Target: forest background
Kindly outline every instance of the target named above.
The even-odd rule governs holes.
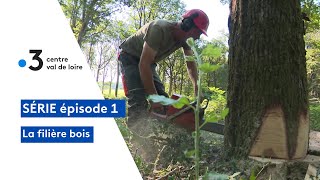
[[[216,64],[221,66],[218,70],[207,74],[202,78],[202,83],[216,94],[215,101],[210,103],[205,116],[209,116],[221,110],[226,106],[226,101],[228,82],[228,39],[229,35],[227,30],[228,0],[202,0],[197,2],[190,0],[97,0],[58,0],[70,23],[71,28],[85,56],[95,78],[100,87],[102,92],[106,98],[124,98],[120,74],[120,70],[117,58],[119,51],[119,45],[128,37],[135,32],[146,23],[155,19],[165,19],[175,21],[181,20],[181,16],[187,9],[205,7],[204,11],[208,11],[210,20],[209,37],[202,37],[196,44],[197,51],[202,54],[202,60],[211,64]],[[320,131],[320,28],[320,0],[301,0],[301,9],[304,14],[305,32],[304,38],[306,51],[307,75],[309,99],[310,121],[310,126],[312,130]],[[160,62],[157,70],[169,94],[180,94],[192,98],[193,90],[191,81],[189,80],[182,51],[177,51],[165,60]],[[142,162],[137,162],[140,169],[148,172]],[[222,10],[218,14],[214,14],[210,11],[217,11]],[[216,6],[209,6],[213,1]],[[237,171],[234,167],[231,171]],[[123,130],[123,135],[126,135]]]
[[[116,97],[121,98],[123,95],[122,83],[120,77],[120,70],[117,60],[118,48],[121,43],[143,25],[148,22],[155,19],[166,19],[174,21],[181,21],[181,16],[187,9],[187,4],[184,2],[188,2],[188,8],[204,7],[206,5],[199,5],[191,0],[186,1],[180,0],[152,0],[148,1],[140,0],[133,1],[127,0],[59,0],[63,10],[70,22],[70,25],[80,46],[83,51],[91,70],[105,97],[112,98]],[[227,16],[229,12],[225,12],[228,5],[228,1],[210,0],[218,6],[220,16],[209,13],[210,23],[208,37],[203,37],[196,43],[198,51],[202,53],[203,62],[222,65],[218,70],[208,74],[202,80],[207,87],[214,87],[226,91],[228,83],[228,45]],[[320,112],[320,107],[318,106],[320,95],[320,51],[320,8],[318,0],[301,0],[302,10],[307,15],[310,20],[305,22],[306,30],[305,39],[307,54],[307,70],[309,97],[311,104],[311,120],[315,116],[320,117],[316,112]],[[169,94],[177,93],[187,96],[191,96],[193,92],[191,81],[188,78],[182,51],[177,51],[165,60],[160,62],[158,66],[158,72]],[[311,121],[312,127],[319,130],[320,122]],[[214,11],[214,5],[211,10]],[[215,26],[217,20],[217,26]]]

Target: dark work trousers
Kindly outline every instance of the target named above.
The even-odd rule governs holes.
[[[137,121],[148,116],[148,103],[146,99],[147,97],[140,77],[139,64],[140,58],[132,56],[124,52],[120,52],[118,60],[120,61],[121,72],[123,77],[123,85],[126,92],[125,93],[128,99],[128,126],[133,125]],[[158,94],[168,97],[168,95],[165,91],[164,86],[160,79],[158,73],[157,75],[156,68],[157,64],[155,63],[151,65],[152,70],[154,83]]]

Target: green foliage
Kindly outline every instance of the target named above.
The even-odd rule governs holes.
[[[307,33],[305,36],[305,38],[307,49],[315,49],[319,51],[320,47],[320,29],[318,29],[313,32]]]
[[[307,29],[307,32],[312,32],[319,29],[320,25],[320,1],[318,0],[302,0],[301,3],[302,8],[302,12],[303,12],[307,15],[310,20],[311,21],[305,21],[305,25]]]
[[[217,58],[221,56],[222,54],[222,49],[219,47],[213,45],[213,44],[209,44],[203,49],[202,54],[204,56],[209,56],[215,58]]]
[[[213,173],[209,173],[205,175],[203,179],[204,180],[229,180],[229,176],[224,174]]]
[[[163,105],[169,105],[173,104],[177,102],[177,100],[174,100],[161,95],[149,95],[147,99],[150,100],[155,103],[161,103]]]
[[[309,21],[304,20],[304,23],[306,30],[305,40],[307,53],[306,52],[307,68],[308,87],[310,97],[313,98],[319,98],[320,96],[320,40],[320,29],[319,31],[320,23],[320,1],[318,0],[301,0],[301,2],[302,12],[306,14],[306,16],[311,20]]]
[[[310,129],[317,131],[320,131],[320,104],[313,104],[315,105],[311,105],[309,106],[310,112]]]
[[[161,95],[149,95],[147,98],[147,99],[153,101],[151,102],[160,103],[163,105],[171,105],[176,108],[180,109],[184,106],[186,105],[190,105],[190,101],[186,97],[182,97],[177,100],[176,100],[169,98],[166,97]]]
[[[180,94],[191,95],[193,92],[192,86],[192,82],[186,77],[188,77],[188,73],[186,67],[185,69],[184,55],[182,49],[176,51],[164,60],[159,62],[158,74],[159,74],[162,80],[162,82],[167,82],[166,85],[166,92],[168,92],[168,94],[173,94],[175,93]],[[188,56],[185,58],[190,58],[189,61],[193,61],[196,59],[192,56]]]
[[[213,65],[209,63],[204,63],[200,65],[199,68],[202,72],[206,73],[213,72],[220,68],[220,65]]]
[[[195,57],[193,56],[185,56],[184,59],[185,57],[185,61],[195,61]]]
[[[195,150],[188,150],[190,151],[185,151],[184,153],[187,158],[194,158],[195,154]]]
[[[148,167],[148,165],[141,156],[135,156],[134,159],[136,165],[140,172],[145,173],[143,174],[148,174],[152,171],[151,169],[149,165]]]
[[[175,102],[173,105],[174,107],[179,109],[186,105],[189,105],[190,103],[189,99],[186,97],[182,97],[178,99],[176,104]]]
[[[61,7],[66,16],[70,21],[70,25],[73,32],[78,41],[79,45],[82,46],[83,42],[88,42],[94,38],[96,42],[101,37],[102,33],[109,25],[110,20],[108,20],[112,13],[117,8],[113,5],[117,4],[111,0],[60,0]]]
[[[131,21],[133,26],[136,30],[138,29],[145,24],[155,19],[166,19],[175,21],[179,19],[180,19],[181,16],[185,8],[185,4],[180,0],[136,0],[138,1],[134,1],[130,9],[132,13],[132,21]]]
[[[204,117],[207,122],[216,122],[222,120],[224,120],[227,115],[230,109],[226,108],[226,98],[225,91],[215,87],[209,87],[209,88],[205,90],[205,96],[210,100]]]
[[[306,58],[307,62],[306,61],[307,67],[307,73],[309,92],[311,98],[319,98],[320,96],[320,30],[316,31],[318,32],[308,33],[305,37],[307,48]]]
[[[125,99],[126,97],[123,89],[118,89],[118,94],[116,98],[115,94],[115,90],[113,88],[110,92],[108,89],[104,89],[102,93],[103,93],[104,98],[111,99]],[[108,87],[107,85],[106,87]]]
[[[228,49],[224,42],[221,40],[214,40],[209,42],[207,41],[202,41],[200,45],[197,48],[198,51],[201,52],[201,60],[202,58],[204,64],[207,63],[211,64],[214,66],[218,66],[220,67],[215,70],[210,72],[208,72],[203,76],[202,82],[208,86],[209,87],[213,86],[214,87],[218,87],[224,89],[228,88],[227,87],[228,75],[227,53]]]
[[[195,47],[195,40],[194,42],[193,38],[188,38],[190,39],[186,39],[188,40],[186,41],[189,46],[191,47]]]
[[[256,178],[255,171],[252,170],[250,175],[249,180],[256,180],[257,176]]]

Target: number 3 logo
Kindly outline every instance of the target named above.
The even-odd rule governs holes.
[[[32,59],[33,60],[38,61],[38,66],[34,67],[35,66],[29,66],[29,70],[30,69],[34,71],[37,71],[41,69],[43,66],[43,60],[39,57],[42,52],[42,50],[29,50],[29,53],[35,53],[35,54]]]

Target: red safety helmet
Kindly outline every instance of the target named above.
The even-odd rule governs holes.
[[[181,16],[184,18],[193,17],[193,21],[197,28],[199,28],[202,32],[204,34],[207,36],[207,31],[209,24],[209,19],[207,15],[202,10],[198,9],[193,9],[188,11],[183,15]]]

